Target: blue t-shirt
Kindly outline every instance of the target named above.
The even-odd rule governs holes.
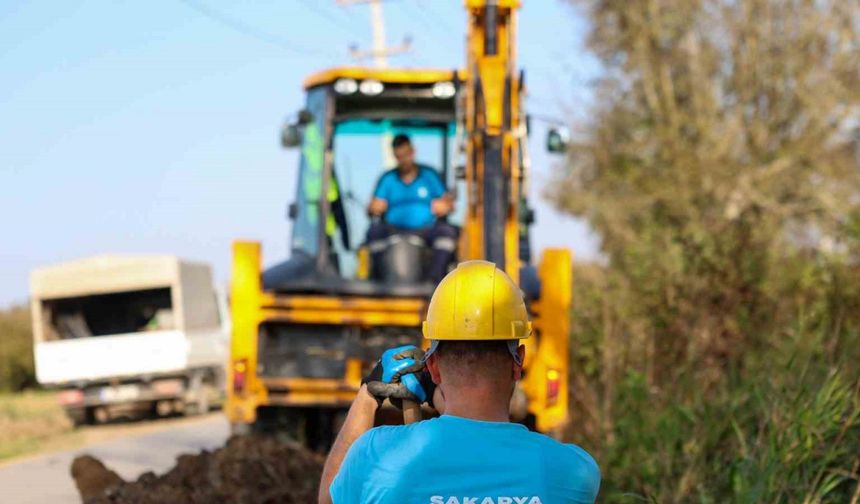
[[[399,228],[414,230],[424,228],[433,224],[435,218],[431,210],[431,201],[445,194],[445,187],[438,173],[432,168],[419,165],[417,174],[414,180],[408,184],[404,183],[399,176],[397,167],[388,171],[380,178],[374,193],[374,197],[388,201],[388,208],[385,214],[385,220],[390,224]]]
[[[418,422],[410,425],[377,427],[365,433],[350,448],[339,472],[330,487],[333,504],[592,504],[597,496],[600,480],[599,468],[593,458],[578,446],[560,443],[542,434],[531,432],[520,424],[478,421],[444,414],[439,418]]]

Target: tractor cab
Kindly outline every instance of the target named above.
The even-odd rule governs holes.
[[[306,105],[282,131],[282,145],[299,150],[299,169],[296,198],[289,206],[289,215],[293,222],[290,259],[264,271],[263,288],[283,292],[317,292],[334,294],[421,296],[431,293],[433,287],[426,275],[427,250],[420,239],[408,232],[394,234],[389,239],[380,264],[372,264],[365,237],[372,220],[367,210],[379,179],[387,171],[396,167],[391,144],[393,137],[403,134],[409,137],[416,152],[416,163],[436,171],[449,192],[456,194],[457,177],[453,168],[457,134],[458,72],[448,70],[404,70],[341,68],[314,74],[305,81]],[[454,226],[462,221],[462,205],[455,205],[455,212],[447,217]]]

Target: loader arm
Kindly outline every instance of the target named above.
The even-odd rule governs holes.
[[[466,181],[469,203],[461,245],[462,259],[487,259],[501,267],[522,287],[521,268],[528,265],[520,251],[520,208],[527,175],[520,149],[526,141],[522,103],[524,80],[516,65],[516,15],[521,0],[464,0],[467,12],[466,106]],[[540,281],[539,295],[529,300],[529,309],[533,318],[535,337],[526,340],[526,373],[521,385],[528,398],[528,413],[534,417],[534,427],[543,432],[560,432],[568,421],[569,320],[572,284],[570,251],[563,249],[546,249],[536,273]]]
[[[468,13],[467,38],[466,131],[466,182],[470,194],[463,258],[482,258],[495,263],[504,269],[515,281],[519,281],[520,266],[518,216],[522,178],[517,134],[520,130],[520,108],[521,80],[516,71],[515,36],[516,10],[521,3],[517,0],[465,0]]]

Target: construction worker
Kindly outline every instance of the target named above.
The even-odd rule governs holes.
[[[509,404],[517,380],[521,377],[525,348],[519,341],[530,336],[531,326],[521,292],[509,277],[487,261],[465,261],[445,277],[432,296],[422,333],[431,343],[426,355],[414,347],[403,347],[386,351],[359,391],[325,464],[319,495],[320,504],[531,504],[594,503],[599,488],[600,472],[593,458],[578,446],[561,443],[509,421]],[[402,426],[373,427],[375,413],[384,398],[431,402],[442,416]]]
[[[415,160],[415,150],[408,136],[400,134],[393,137],[392,148],[398,166],[386,172],[380,177],[368,208],[369,215],[381,218],[372,222],[366,235],[375,279],[379,277],[378,270],[390,236],[403,231],[420,235],[434,252],[426,275],[435,283],[441,280],[454,256],[458,231],[444,219],[453,209],[453,197],[447,191],[443,182],[435,169],[417,164]]]

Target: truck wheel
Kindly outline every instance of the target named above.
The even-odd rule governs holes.
[[[92,414],[95,424],[104,424],[110,421],[111,417],[110,413],[107,406],[98,406],[93,409]]]
[[[155,406],[155,412],[158,417],[166,417],[172,414],[174,410],[172,401],[168,399],[169,400],[162,400],[156,401]]]
[[[71,408],[64,411],[66,415],[72,423],[74,427],[82,427],[93,423],[92,408]]]

